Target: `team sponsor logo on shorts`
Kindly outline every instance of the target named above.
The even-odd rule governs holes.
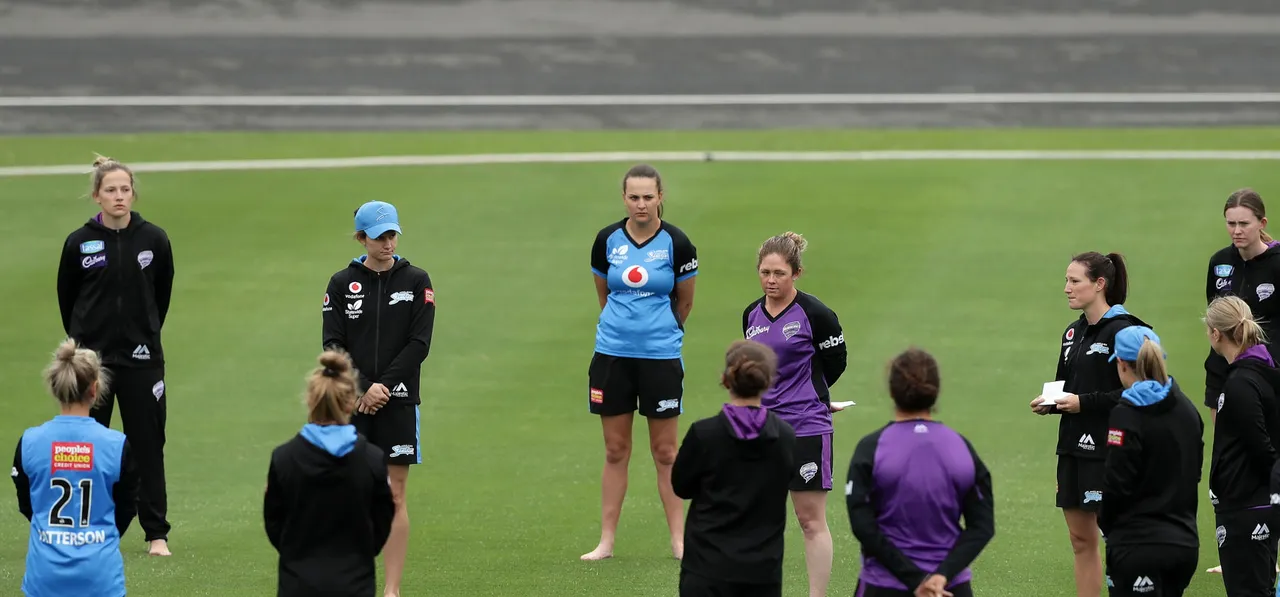
[[[1113,428],[1108,430],[1108,434],[1107,445],[1112,446],[1123,446],[1125,431]]]
[[[151,391],[158,402],[164,395],[165,391],[165,384],[163,380],[161,380],[154,384]]]
[[[424,290],[424,304],[435,304],[433,288],[428,288]]]
[[[816,475],[818,471],[818,465],[814,462],[809,462],[802,465],[799,470],[799,473],[806,483],[810,482]]]
[[[1217,411],[1221,411],[1223,408],[1225,400],[1225,393],[1220,393],[1217,403]]]
[[[144,250],[137,255],[137,260],[140,266],[140,269],[144,269],[152,263],[154,255],[152,251],[148,250]]]
[[[603,390],[595,388],[590,388],[590,402],[599,404],[603,402]]]
[[[1270,537],[1269,526],[1265,523],[1259,523],[1252,532],[1251,539],[1257,541],[1265,541]]]
[[[53,442],[51,460],[53,471],[89,471],[93,470],[94,452],[94,447],[92,443],[80,442]]]
[[[1216,539],[1220,549],[1223,545],[1227,536],[1225,526],[1218,526],[1216,529]]]
[[[100,268],[107,266],[107,257],[105,253],[102,254],[96,254],[83,257],[81,261],[81,265],[83,269]]]
[[[412,456],[415,454],[415,447],[411,445],[396,445],[392,447],[392,452],[391,457]]]
[[[1229,265],[1217,265],[1214,269],[1214,274],[1219,277],[1230,277],[1233,271],[1233,266]]]
[[[401,302],[411,302],[413,299],[413,293],[409,291],[403,291],[399,292],[396,292],[391,295],[389,305],[394,305]]]
[[[633,265],[626,268],[622,273],[621,278],[624,284],[632,288],[642,288],[649,280],[649,275],[647,271],[644,267],[637,265]]]
[[[1132,588],[1134,593],[1147,593],[1155,590],[1155,584],[1148,576],[1139,576],[1135,581]]]
[[[105,243],[101,240],[96,240],[92,241],[88,241],[80,244],[79,248],[81,254],[91,254],[100,252],[105,249]]]
[[[669,399],[667,400],[662,400],[658,402],[658,407],[655,412],[663,412],[668,410],[679,409],[680,407],[680,399]]]
[[[1218,505],[1219,499],[1211,488],[1209,490],[1209,495],[1210,501],[1212,505]]]
[[[1101,502],[1103,498],[1102,497],[1102,492],[1096,490],[1084,491],[1084,503],[1097,502]]]
[[[1256,292],[1260,301],[1269,298],[1274,292],[1274,285],[1269,283],[1259,284],[1256,290]]]
[[[783,327],[783,332],[784,338],[788,340],[797,334],[800,330],[802,326],[800,321],[787,322]]]

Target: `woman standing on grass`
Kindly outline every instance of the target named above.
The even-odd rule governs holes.
[[[634,414],[638,410],[648,421],[650,451],[657,470],[657,481],[669,528],[672,552],[677,559],[683,555],[683,504],[671,487],[671,468],[677,455],[678,417],[682,412],[684,368],[682,358],[684,327],[692,308],[698,264],[696,248],[683,231],[662,219],[664,199],[661,176],[651,165],[635,165],[624,175],[621,196],[628,216],[599,230],[591,251],[591,267],[601,311],[598,322],[594,354],[589,367],[589,412],[600,417],[605,445],[605,461],[602,476],[601,536],[597,547],[580,557],[586,561],[612,558],[619,518],[627,486]]]
[[[167,556],[171,553],[168,545],[167,494],[164,456],[166,416],[165,356],[160,335],[170,306],[174,277],[174,260],[167,233],[132,209],[136,196],[133,173],[125,164],[100,156],[93,164],[91,195],[102,211],[65,238],[57,276],[57,293],[64,332],[85,347],[98,352],[113,381],[111,388],[104,391],[91,414],[104,428],[110,426],[115,400],[119,399],[124,431],[135,451],[140,481],[136,514],[152,556]]]
[[[691,500],[685,531],[685,551],[681,566],[679,593],[682,597],[781,597],[787,493],[792,476],[796,438],[792,427],[761,405],[761,395],[771,386],[777,374],[777,357],[768,346],[748,340],[737,340],[727,349],[721,383],[729,391],[730,399],[718,415],[695,422],[687,432],[672,469],[672,487],[678,496]]]
[[[802,236],[792,231],[766,239],[758,251],[757,266],[763,296],[750,303],[743,313],[743,332],[746,339],[761,342],[772,349],[779,358],[778,381],[763,395],[762,404],[794,428],[797,435],[795,465],[790,486],[792,501],[804,538],[810,596],[826,596],[832,569],[833,545],[826,517],[827,494],[833,487],[832,444],[833,434],[832,413],[842,409],[831,403],[829,389],[840,377],[847,365],[847,351],[842,329],[836,314],[816,297],[798,290],[794,283],[803,271],[801,257],[808,244]]]
[[[894,421],[860,439],[851,460],[846,488],[846,505],[852,530],[862,548],[863,560],[856,593],[857,597],[973,597],[969,567],[995,534],[993,487],[990,473],[967,438],[931,417],[940,391],[940,375],[936,360],[924,350],[910,349],[896,356],[889,365],[888,386],[894,405]]]
[[[16,489],[19,512],[30,521],[27,559],[20,589],[30,597],[86,595],[117,597],[126,595],[125,568],[119,544],[135,515],[138,483],[131,446],[123,433],[102,426],[90,416],[91,407],[107,389],[108,377],[95,352],[80,347],[70,338],[57,347],[54,359],[44,373],[46,387],[60,405],[60,414],[44,424],[24,430],[15,452],[11,475]]]
[[[350,419],[358,404],[357,378],[346,355],[332,350],[320,354],[318,367],[310,375],[307,386],[308,421],[294,438],[272,451],[264,503],[264,518],[267,537],[279,554],[277,597],[310,596],[373,597],[376,593],[376,558],[388,540],[396,509],[388,479],[385,453],[357,432]]]
[[[1123,305],[1127,297],[1127,271],[1123,257],[1116,253],[1086,252],[1073,257],[1066,270],[1064,291],[1070,308],[1083,313],[1067,327],[1061,338],[1055,380],[1064,382],[1065,397],[1038,396],[1029,403],[1036,415],[1061,414],[1056,451],[1058,456],[1056,505],[1063,510],[1075,559],[1075,578],[1078,597],[1097,597],[1103,591],[1103,571],[1097,515],[1105,497],[1103,491],[1108,423],[1111,410],[1118,402],[1124,389],[1115,366],[1109,362],[1117,332],[1131,325],[1151,326],[1127,312]]]
[[[1106,504],[1099,516],[1099,525],[1106,538],[1106,570],[1110,596],[1155,594],[1164,597],[1181,597],[1196,571],[1199,554],[1197,523],[1198,496],[1204,458],[1203,421],[1197,409],[1169,375],[1158,335],[1144,326],[1129,326],[1117,333],[1111,356],[1125,390],[1110,416],[1103,488]]]

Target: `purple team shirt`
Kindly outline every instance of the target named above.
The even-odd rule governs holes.
[[[778,370],[774,386],[762,396],[762,405],[794,428],[797,437],[815,436],[832,433],[832,417],[828,406],[819,398],[828,396],[828,383],[824,378],[819,350],[837,354],[838,367],[831,367],[836,375],[844,369],[845,348],[843,334],[833,313],[809,294],[798,293],[797,299],[774,320],[765,312],[763,299],[752,304],[744,315],[744,337],[773,348],[778,360]]]
[[[922,569],[928,571],[936,569],[954,546],[962,530],[960,522],[964,498],[975,485],[976,469],[972,454],[963,437],[940,422],[905,421],[888,425],[881,433],[875,449],[871,498],[876,507],[878,527],[893,544]],[[909,591],[895,576],[873,558],[863,557],[861,579],[869,585]],[[967,568],[954,578],[948,579],[948,587],[971,580],[971,571]]]

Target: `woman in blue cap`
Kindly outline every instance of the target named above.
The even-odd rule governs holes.
[[[1198,487],[1204,460],[1203,421],[1196,407],[1168,373],[1160,338],[1148,327],[1134,325],[1117,331],[1111,356],[1124,389],[1118,404],[1110,412],[1103,488],[1104,504],[1099,515],[1099,526],[1105,535],[1107,588],[1111,596],[1144,595],[1181,596],[1195,573],[1199,552],[1197,529]]]
[[[359,396],[352,422],[358,432],[386,453],[388,473],[396,509],[390,536],[383,551],[386,574],[385,597],[398,597],[407,550],[409,527],[405,496],[409,466],[421,463],[419,410],[421,367],[430,349],[435,311],[433,286],[429,274],[395,253],[401,231],[395,206],[374,200],[359,207],[355,214],[355,238],[366,250],[331,277],[322,303],[323,348],[340,350],[349,354],[359,374]]]

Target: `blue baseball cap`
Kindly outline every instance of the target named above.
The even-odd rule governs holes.
[[[395,207],[389,203],[378,201],[370,201],[360,206],[355,213],[354,225],[357,232],[363,231],[370,238],[377,238],[389,231],[393,230],[398,234],[402,234],[398,221],[398,213]]]
[[[1160,339],[1151,328],[1143,326],[1129,326],[1119,331],[1115,336],[1113,353],[1107,362],[1113,361],[1118,358],[1128,362],[1136,362],[1138,354],[1145,340],[1149,338],[1153,342],[1159,345]]]

